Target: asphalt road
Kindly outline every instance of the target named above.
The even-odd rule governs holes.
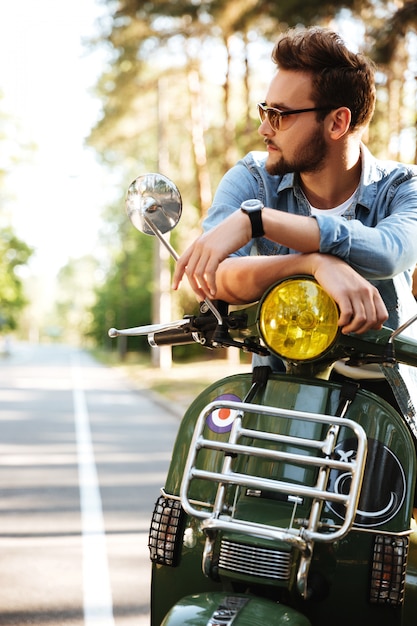
[[[137,391],[118,373],[97,363],[86,353],[69,347],[55,345],[45,346],[15,345],[10,355],[0,357],[0,626],[39,624],[47,626],[144,626],[149,624],[149,602],[150,568],[147,544],[149,523],[155,501],[163,484],[178,423],[178,416],[145,394]]]

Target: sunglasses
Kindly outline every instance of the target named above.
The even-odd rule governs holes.
[[[292,115],[316,111],[329,111],[333,109],[330,107],[317,107],[301,109],[282,111],[276,108],[267,106],[266,103],[258,103],[257,105],[259,117],[261,122],[265,121],[266,118],[270,126],[275,131],[281,130],[282,118]]]

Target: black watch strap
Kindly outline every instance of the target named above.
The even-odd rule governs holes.
[[[262,210],[250,212],[247,213],[250,219],[252,228],[252,238],[256,238],[261,237],[265,234],[264,231],[262,219]]]
[[[248,215],[251,223],[252,231],[252,238],[262,237],[265,233],[263,226],[262,215],[262,210],[264,207],[263,203],[257,199],[248,199],[250,200],[243,201],[240,207],[242,211]]]

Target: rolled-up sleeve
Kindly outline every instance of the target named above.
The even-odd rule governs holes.
[[[383,279],[390,278],[414,266],[417,262],[417,175],[400,182],[393,182],[383,198],[375,198],[375,205],[366,219],[347,219],[343,217],[323,215],[315,216],[320,230],[320,252],[337,256],[344,260],[366,277],[372,279]]]

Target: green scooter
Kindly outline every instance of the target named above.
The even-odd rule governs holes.
[[[389,402],[362,388],[355,372],[369,364],[396,372],[399,363],[417,367],[417,342],[402,335],[404,327],[394,332],[387,328],[360,336],[339,334],[337,305],[311,276],[294,276],[272,286],[258,303],[245,307],[231,307],[222,302],[203,301],[197,314],[172,323],[109,331],[109,335],[147,335],[152,346],[198,343],[210,349],[234,346],[252,354],[279,356],[287,371],[274,374],[269,367],[255,367],[252,372],[230,376],[211,385],[196,398],[186,412],[180,424],[166,481],[156,502],[149,533],[149,547],[152,564],[151,626],[350,626],[354,623],[370,626],[415,626],[417,606],[417,525],[412,517],[416,468],[415,444],[406,421]],[[176,260],[177,255],[163,235],[178,223],[181,212],[181,197],[174,183],[159,174],[148,174],[135,179],[128,190],[126,205],[131,222],[144,233],[156,235]],[[336,383],[330,375],[338,363],[343,372]]]

